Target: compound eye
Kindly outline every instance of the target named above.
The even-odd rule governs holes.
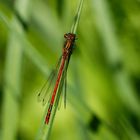
[[[64,38],[68,39],[66,38],[68,38],[68,34],[64,34]]]

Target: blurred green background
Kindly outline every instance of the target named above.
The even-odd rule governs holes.
[[[57,111],[50,137],[51,140],[110,140],[140,140],[140,0],[85,0],[77,32],[76,47],[70,61],[68,72],[67,107],[65,110],[61,104],[61,109]],[[40,89],[54,67],[61,53],[64,40],[63,35],[70,31],[79,1],[77,0],[0,0],[0,140],[31,140],[36,138],[38,133],[44,112],[44,108],[41,104],[37,102],[37,94]]]

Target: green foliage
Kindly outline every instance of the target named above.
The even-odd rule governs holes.
[[[72,139],[81,140],[93,139],[110,140],[125,139],[136,140],[140,139],[140,113],[139,109],[140,103],[140,63],[139,65],[140,55],[139,41],[140,35],[139,21],[140,15],[140,2],[127,0],[122,1],[112,0],[88,0],[83,2],[83,7],[79,23],[73,24],[76,9],[79,1],[71,0],[33,0],[27,1],[19,0],[15,1],[5,0],[1,0],[0,3],[0,139],[5,140],[17,140],[45,139],[49,137],[51,140],[59,139],[63,139],[67,140]],[[56,110],[58,102],[56,102],[52,117],[49,125],[44,125],[44,118],[46,114],[47,107],[42,107],[37,101],[37,94],[60,56],[64,40],[63,35],[71,30],[77,34],[76,46],[71,58],[68,70],[67,104],[67,108],[63,110],[63,102],[59,111]]]

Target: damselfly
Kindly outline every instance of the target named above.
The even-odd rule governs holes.
[[[74,19],[74,22],[71,29],[71,32],[64,35],[65,41],[64,46],[62,52],[62,54],[56,66],[56,68],[50,75],[48,79],[47,85],[48,85],[46,89],[46,83],[44,86],[41,91],[38,95],[38,99],[43,102],[44,105],[47,101],[47,98],[49,102],[49,105],[47,109],[47,113],[45,119],[45,123],[48,124],[50,119],[53,107],[55,102],[57,98],[57,95],[61,95],[63,87],[64,85],[64,106],[66,106],[66,81],[67,71],[71,55],[73,51],[75,45],[76,35],[77,26],[79,21],[80,16],[83,3],[83,0],[80,0],[80,2],[78,8],[77,13]],[[47,95],[48,92],[52,94],[51,95],[49,99],[47,97],[48,93]],[[51,83],[55,84],[54,85],[53,89],[51,90],[52,85]]]
[[[44,89],[46,85],[46,83],[44,86],[41,91],[38,95],[38,97],[41,102],[42,99],[43,104],[45,104],[47,100],[46,97],[48,91],[49,93],[50,86],[51,86],[51,82],[53,82],[53,80],[57,80],[55,82],[54,89],[53,89],[51,97],[49,101],[49,105],[45,121],[46,125],[47,123],[48,125],[51,114],[52,108],[54,104],[55,99],[58,92],[62,92],[63,85],[65,84],[65,89],[64,93],[65,91],[64,98],[64,104],[66,107],[66,81],[67,69],[69,64],[70,58],[74,48],[75,43],[76,35],[72,33],[68,33],[64,35],[65,41],[64,46],[62,51],[62,55],[59,60],[56,67],[55,71],[53,71],[49,77],[48,81],[50,82],[49,84],[48,82],[48,87],[47,87],[45,92],[44,93]],[[60,87],[60,83],[62,84]]]

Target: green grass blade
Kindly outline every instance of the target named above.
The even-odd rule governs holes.
[[[113,77],[116,88],[117,91],[120,98],[126,106],[130,109],[135,113],[140,115],[139,110],[139,103],[136,96],[135,92],[132,86],[130,81],[128,72],[124,69],[123,64],[124,66],[123,61],[120,48],[121,44],[116,34],[115,29],[115,28],[111,14],[111,13],[108,2],[105,0],[95,0],[91,2],[94,8],[96,15],[97,29],[98,29],[103,41],[104,41],[105,53],[106,58],[108,62],[109,66],[113,71],[112,75]]]
[[[74,22],[71,28],[71,33],[75,34],[77,29],[80,18],[81,12],[83,5],[83,1],[85,0],[80,0],[80,1],[77,12],[74,19]]]
[[[24,52],[31,61],[39,68],[44,75],[48,75],[49,74],[49,70],[47,66],[46,68],[47,64],[46,62],[38,52],[26,38],[25,34],[23,32],[22,34],[16,31],[14,31],[15,36],[21,41],[21,42],[20,46],[22,47]],[[10,20],[6,18],[6,17],[1,11],[0,13],[0,18],[5,24],[9,30],[12,30],[14,28],[13,25],[9,24]]]
[[[21,84],[21,74],[22,56],[23,52],[21,47],[20,46],[20,42],[14,34],[14,30],[11,30],[9,34],[9,41],[7,47],[6,63],[5,70],[4,82],[5,80],[4,93],[3,109],[2,116],[2,129],[3,127],[2,135],[2,139],[5,140],[15,140],[18,129],[19,113],[19,105],[21,97],[21,88],[20,90]],[[13,25],[14,29],[18,30],[22,30],[20,26],[14,17],[13,17],[12,21],[9,23]]]

